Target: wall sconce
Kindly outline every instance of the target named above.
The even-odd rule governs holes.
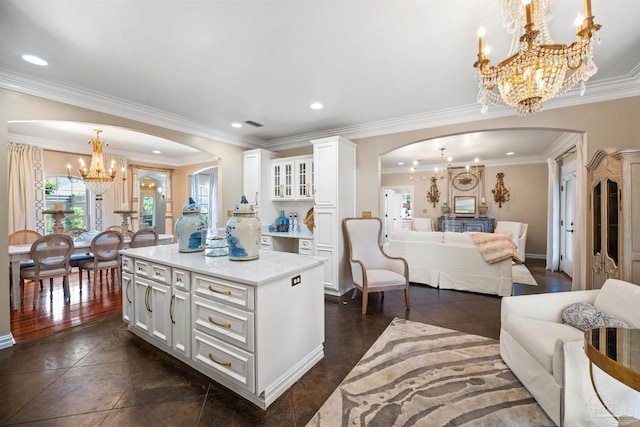
[[[158,186],[157,189],[157,191],[160,196],[160,197],[164,199],[165,197],[165,195],[162,187]]]
[[[509,190],[505,187],[504,182],[504,173],[501,172],[496,175],[497,179],[496,185],[492,192],[494,196],[494,201],[499,204],[499,208],[501,208],[503,203],[509,202],[510,197]]]
[[[427,193],[427,198],[428,202],[432,203],[434,208],[439,201],[440,192],[439,191],[437,187],[437,182],[438,178],[436,176],[432,176],[434,177],[431,177],[431,182],[430,189]]]

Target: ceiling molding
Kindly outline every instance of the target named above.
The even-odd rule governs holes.
[[[546,163],[546,159],[539,156],[531,156],[514,159],[506,158],[497,159],[484,160],[480,166],[490,167],[511,166]],[[410,173],[406,165],[402,167],[386,168],[381,169],[381,174],[385,175],[392,174],[406,174],[408,178]],[[437,166],[429,165],[424,165],[420,166],[415,166],[414,175],[428,175],[430,176],[434,174],[433,168]],[[468,164],[460,163],[454,163],[450,165],[453,168],[463,168]],[[423,177],[417,177],[413,180],[421,180]],[[475,166],[471,165],[472,169]]]
[[[63,103],[129,119],[230,144],[243,147],[265,146],[265,141],[254,137],[243,138],[207,127],[183,117],[111,96],[74,87],[57,84],[19,74],[0,68],[0,88],[6,89]]]
[[[201,125],[186,118],[103,94],[48,82],[8,71],[0,68],[0,87],[72,105],[122,117],[247,148],[264,148],[275,151],[308,146],[310,140],[339,135],[349,139],[355,139],[488,119],[515,115],[513,109],[499,106],[492,107],[487,114],[481,114],[478,104],[472,104],[350,126],[296,135],[267,141],[257,138],[242,138]],[[584,96],[579,96],[579,89],[575,88],[568,92],[545,103],[545,110],[549,110],[634,96],[640,96],[640,63],[630,73],[619,78],[612,78],[587,84],[587,91]]]
[[[151,157],[140,153],[123,150],[109,150],[109,152],[104,154],[110,156],[121,156],[127,158],[128,162],[132,161],[177,167],[186,166],[206,162],[210,160],[214,161],[218,158],[211,154],[203,152],[196,153],[187,157],[176,158],[167,156],[157,156]],[[87,145],[87,153],[79,153],[72,148],[68,141],[63,141],[54,139],[11,133],[7,135],[11,142],[38,146],[47,150],[71,153],[75,155],[82,155],[91,156],[90,146]]]

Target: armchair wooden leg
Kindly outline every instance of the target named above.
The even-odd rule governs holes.
[[[406,306],[407,310],[410,310],[410,297],[409,288],[408,286],[405,290],[405,296]]]
[[[362,314],[366,314],[367,312],[368,297],[368,293],[363,291],[362,294]]]

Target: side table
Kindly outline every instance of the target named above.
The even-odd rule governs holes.
[[[589,370],[592,384],[597,397],[605,408],[621,425],[630,426],[640,426],[640,420],[627,417],[617,417],[605,403],[596,386],[593,373],[593,365],[595,365],[608,375],[629,387],[640,392],[640,329],[610,328],[598,328],[585,331],[584,336],[584,348],[589,361]]]
[[[130,237],[132,233],[129,227],[129,218],[133,213],[137,213],[137,211],[135,210],[116,210],[112,213],[118,214],[122,216],[121,230],[121,234],[126,237]]]

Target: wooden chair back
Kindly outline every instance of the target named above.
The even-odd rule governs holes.
[[[9,235],[8,240],[8,245],[16,245],[31,244],[43,236],[36,231],[27,229],[24,230],[19,230],[14,232]]]

